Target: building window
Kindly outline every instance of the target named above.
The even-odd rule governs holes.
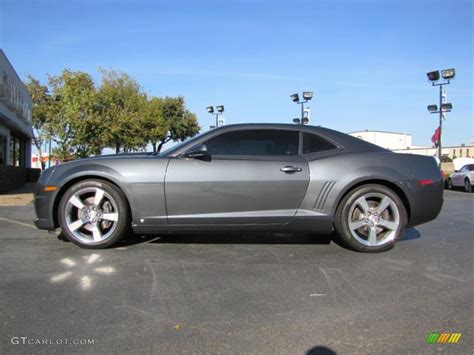
[[[16,161],[17,163],[16,156],[17,158],[16,141],[16,137],[12,136],[10,138],[10,145],[9,150],[10,148],[9,157],[9,162],[8,164],[12,166],[16,166]]]
[[[0,165],[2,165],[6,164],[7,143],[7,137],[2,135],[0,135]]]
[[[13,135],[11,135],[10,140],[10,145],[9,149],[10,151],[9,160],[8,164],[12,166],[19,166],[23,167],[26,166],[26,146],[25,141]]]

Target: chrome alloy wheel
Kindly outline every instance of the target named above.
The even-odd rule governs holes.
[[[104,241],[110,237],[116,228],[119,217],[119,213],[116,201],[106,192],[99,188],[92,187],[79,190],[69,198],[65,208],[65,219],[67,227],[74,237],[86,244],[90,244]]]
[[[396,203],[389,197],[381,193],[367,193],[356,200],[352,205],[349,211],[348,220],[349,229],[353,237],[359,242],[367,246],[380,246],[388,243],[394,240],[400,225],[400,214]]]

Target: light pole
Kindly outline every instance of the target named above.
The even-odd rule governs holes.
[[[449,69],[441,70],[441,76],[444,80],[443,82],[439,82],[440,78],[440,73],[438,70],[427,73],[428,80],[432,83],[432,86],[439,86],[439,111],[437,105],[428,105],[427,109],[430,113],[435,114],[435,113],[439,114],[439,122],[438,153],[439,165],[441,169],[442,151],[441,137],[442,135],[442,125],[444,114],[451,111],[453,107],[451,103],[446,103],[443,94],[443,85],[447,85],[450,84],[450,80],[455,77],[455,68]]]
[[[303,93],[303,99],[304,100],[300,101],[298,93],[297,93],[290,95],[292,101],[296,103],[301,105],[301,117],[302,118],[298,119],[297,118],[293,119],[293,122],[297,124],[307,124],[309,123],[309,119],[304,117],[304,104],[306,103],[313,98],[313,92],[306,91],[304,92]]]
[[[215,111],[213,106],[210,106],[206,107],[208,113],[215,115],[215,120],[216,120],[215,124],[215,128],[219,127],[219,118],[218,120],[219,115],[222,115],[224,111],[224,106],[222,105],[217,105]]]

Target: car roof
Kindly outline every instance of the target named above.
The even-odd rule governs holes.
[[[325,137],[348,150],[355,152],[358,151],[387,151],[386,149],[350,135],[328,128],[320,126],[298,124],[276,123],[240,123],[236,124],[230,124],[213,129],[214,132],[221,132],[245,129],[273,129],[294,130],[317,134]]]
[[[254,129],[264,128],[271,129],[282,129],[299,130],[326,129],[320,126],[308,125],[297,124],[281,123],[238,123],[234,124],[230,124],[218,127],[213,130],[239,129],[247,129],[245,128]]]
[[[336,131],[331,129],[320,126],[308,125],[297,124],[275,123],[240,123],[236,124],[231,124],[212,129],[213,132],[220,132],[237,130],[254,129],[270,129],[287,130],[306,131],[310,133],[318,133],[324,136],[337,140],[342,137],[353,137],[341,132]]]
[[[239,123],[227,125],[212,129],[177,145],[163,152],[161,156],[174,156],[184,151],[193,145],[227,132],[250,129],[266,129],[289,130],[304,132],[318,135],[325,139],[331,141],[346,152],[355,152],[380,151],[387,152],[387,150],[381,147],[344,133],[327,128],[319,126],[296,124],[272,123]]]

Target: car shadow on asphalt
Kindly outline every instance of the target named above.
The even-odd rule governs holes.
[[[203,233],[183,234],[183,233],[160,235],[149,235],[135,234],[131,232],[114,247],[123,247],[146,243],[163,244],[330,244],[333,238],[333,235],[288,234],[290,233],[238,233],[234,232],[230,233]],[[70,242],[62,232],[56,237],[63,242]]]
[[[255,232],[239,233],[235,232],[229,233],[215,233],[171,234],[173,235],[128,235],[123,242],[129,245],[147,242],[151,243],[200,244],[303,244],[328,245],[332,242],[344,247],[346,245],[341,242],[337,234],[333,233],[329,235],[318,235],[307,233],[275,233]],[[417,239],[421,237],[420,232],[415,228],[409,228],[399,240],[401,242]]]
[[[420,232],[415,228],[414,227],[406,229],[404,235],[398,241],[400,242],[412,240],[420,238],[421,236]]]
[[[239,233],[235,232],[229,233],[215,233],[200,233],[184,234],[184,233],[168,235],[128,235],[123,241],[124,244],[129,245],[147,242],[159,244],[223,244],[330,244],[332,239],[331,235],[292,234],[288,233]]]
[[[136,245],[145,243],[162,244],[290,244],[301,245],[301,244],[324,245],[328,245],[332,242],[342,247],[347,249],[346,245],[340,241],[338,235],[335,233],[328,235],[318,235],[306,233],[280,233],[258,232],[249,232],[245,233],[241,232],[220,233],[216,232],[210,233],[177,234],[155,235],[142,235],[131,232],[114,247],[123,247]],[[398,242],[402,242],[420,238],[421,236],[419,232],[416,228],[408,228],[405,232],[403,237]],[[61,232],[57,238],[63,241],[69,242]]]
[[[306,352],[306,355],[336,355],[336,352],[330,348],[325,346],[315,346]]]

